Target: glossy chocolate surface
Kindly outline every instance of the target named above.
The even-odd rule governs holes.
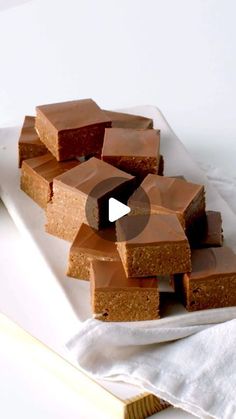
[[[132,203],[142,203],[143,199],[143,190],[149,196],[150,203],[153,208],[157,207],[161,207],[166,208],[170,210],[180,212],[184,211],[196,196],[203,190],[203,186],[201,185],[194,184],[178,178],[165,177],[153,174],[149,174],[140,185],[141,187],[137,189],[129,199],[129,203],[132,207]]]
[[[151,129],[145,130],[128,129],[118,128],[106,128],[105,133],[103,147],[102,152],[102,156],[129,156],[133,157],[137,156],[142,157],[153,157],[157,158],[159,156],[160,142],[160,131],[155,130]]]
[[[148,129],[153,127],[153,121],[152,119],[143,117],[144,116],[133,115],[125,113],[104,110],[104,111],[108,117],[112,122],[112,127],[117,128],[125,128],[144,129]]]
[[[115,242],[116,235],[115,228],[107,228],[100,231],[98,236],[97,231],[96,231],[86,224],[82,224],[72,245],[71,250],[72,252],[76,252],[76,250],[81,251],[85,251],[91,255],[103,257],[106,258],[110,257],[115,258],[119,261],[119,256]]]
[[[192,271],[189,275],[191,279],[202,279],[206,277],[211,276],[225,274],[229,274],[233,273],[236,274],[236,256],[230,248],[226,247],[221,247],[217,248],[211,248],[192,250]]]
[[[133,247],[137,247],[141,246],[143,247],[161,243],[171,243],[188,242],[183,229],[176,215],[174,214],[152,214],[148,216],[146,215],[127,216],[122,218],[116,222],[117,241],[125,241],[127,246]],[[127,239],[127,237],[131,237],[130,232],[131,231],[136,229],[137,224],[142,223],[142,217],[148,217],[147,223],[143,230],[135,237],[131,239]]]
[[[200,242],[202,245],[207,245],[211,244],[212,245],[221,246],[223,242],[223,237],[222,222],[221,213],[216,211],[207,211],[206,214],[206,221],[205,230],[201,237]]]
[[[130,180],[134,180],[134,177],[114,167],[109,164],[94,157],[92,157],[87,161],[82,163],[78,166],[55,179],[55,182],[63,183],[63,185],[72,188],[74,188],[88,196],[98,184],[101,183],[101,187],[96,194],[96,198],[102,197],[106,193],[112,190],[123,183]]]
[[[25,116],[24,122],[22,128],[19,140],[20,145],[21,144],[25,143],[30,144],[35,144],[44,146],[43,145],[43,144],[40,140],[38,135],[35,129],[35,117],[31,116]]]
[[[57,176],[81,164],[78,160],[71,160],[63,162],[58,162],[50,153],[46,153],[48,154],[42,156],[36,157],[30,159],[24,160],[23,164],[23,168],[25,171],[30,170],[34,172],[50,183]]]
[[[98,124],[110,122],[109,118],[99,107],[92,99],[85,99],[79,100],[51,104],[39,106],[35,107],[37,112],[43,114],[48,120],[58,131],[71,130]]]
[[[109,290],[113,288],[116,289],[120,289],[129,288],[133,289],[142,288],[148,289],[153,288],[157,289],[158,285],[158,281],[156,277],[148,278],[127,278],[124,271],[122,263],[119,261],[110,262],[108,261],[92,261],[91,266],[91,274],[94,284],[95,290],[98,289]]]
[[[195,248],[214,247],[218,247],[223,245],[223,237],[222,220],[221,213],[216,211],[206,211],[205,217],[201,218],[198,222],[189,229],[188,234],[189,239],[191,244],[191,247]]]

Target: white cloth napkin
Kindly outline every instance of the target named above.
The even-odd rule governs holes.
[[[78,332],[66,345],[71,355],[82,369],[96,378],[129,382],[137,385],[174,405],[202,418],[210,418],[231,419],[236,418],[236,319],[236,307],[209,310],[169,317],[157,321],[129,323],[105,323],[92,319],[83,323]],[[207,174],[209,179],[228,202],[232,209],[236,212],[236,179],[229,179],[217,169],[209,167]]]

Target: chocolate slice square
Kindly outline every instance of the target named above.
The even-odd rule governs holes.
[[[151,214],[148,218],[146,225],[138,235],[132,237],[132,231],[136,229],[138,224],[143,224],[143,217],[147,217],[146,215],[127,216],[122,218],[116,222],[117,248],[127,276],[130,277],[143,277],[157,275],[166,275],[191,271],[191,256],[189,244],[179,220],[175,214]]]
[[[192,273],[186,273],[182,276],[175,276],[174,280],[175,288],[177,294],[188,311],[193,311],[214,308],[227,307],[236,305],[236,256],[230,248],[226,247],[215,248],[197,249],[192,251]]]
[[[96,260],[113,261],[120,260],[115,242],[116,236],[114,227],[110,227],[99,232],[99,236],[96,231],[86,224],[82,224],[70,248],[68,268],[67,275],[74,278],[86,280],[90,280],[90,265],[91,261]]]
[[[135,176],[140,179],[142,179],[149,173],[158,173],[160,160],[160,131],[152,129],[143,130],[116,128],[105,129],[104,141],[102,151],[102,159],[110,164]]]
[[[20,185],[22,190],[28,195],[41,207],[45,209],[52,196],[52,187],[53,179],[57,176],[71,169],[80,164],[77,160],[72,160],[64,162],[59,162],[49,153],[42,156],[36,157],[30,159],[24,160],[22,164],[21,176]]]
[[[77,156],[84,156],[101,153],[105,128],[111,126],[111,121],[107,116],[92,99],[79,100],[52,104],[44,105],[36,107],[36,129],[41,140],[55,157],[58,161],[71,159]]]
[[[148,129],[153,128],[153,121],[152,119],[141,116],[120,112],[110,111],[104,110],[104,111],[112,123],[112,127],[115,128],[125,128],[144,129]]]
[[[81,224],[84,223],[97,230],[103,229],[109,225],[108,216],[108,202],[110,197],[120,200],[125,203],[135,187],[135,178],[128,174],[94,157],[76,167],[65,174],[54,179],[53,186],[53,197],[52,201],[47,208],[47,220],[46,231],[52,234],[69,241],[73,241]]]
[[[157,278],[127,278],[121,262],[92,261],[91,266],[91,290],[92,310],[96,319],[107,321],[139,321],[159,319],[159,297],[158,282]]]
[[[44,144],[41,142],[39,137],[35,129],[35,117],[31,116],[25,116],[19,139],[18,145],[19,167],[22,165],[22,161],[28,159],[46,154],[48,151]]]
[[[128,204],[132,209],[133,213],[140,214],[144,214],[150,211],[154,214],[176,214],[184,228],[187,229],[197,220],[205,216],[205,195],[204,186],[188,182],[178,178],[165,177],[152,174],[149,174],[143,181],[140,186],[129,199]],[[150,200],[150,208],[145,204],[146,200],[144,200],[144,191]]]

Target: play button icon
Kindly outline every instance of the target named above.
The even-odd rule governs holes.
[[[109,222],[113,222],[130,213],[131,209],[130,207],[126,205],[114,198],[109,198],[108,207],[108,214]]]
[[[117,241],[116,232],[116,221],[123,218],[136,216],[136,210],[127,205],[129,198],[132,194],[136,186],[134,184],[130,189],[128,186],[124,189],[123,184],[128,179],[117,177],[111,177],[97,183],[97,184],[90,192],[87,198],[85,206],[86,222],[94,231],[94,232],[101,240],[106,235],[106,239],[115,242]],[[131,231],[127,231],[126,238],[131,239],[137,236],[145,227],[148,221],[150,212],[150,203],[147,194],[143,190],[142,197],[142,201],[145,208],[146,215],[143,216],[142,220],[135,224]],[[104,234],[106,229],[113,230],[114,234],[108,235]],[[99,221],[99,228],[95,227]]]

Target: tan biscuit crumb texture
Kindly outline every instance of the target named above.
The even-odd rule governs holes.
[[[56,211],[52,203],[48,203],[46,210],[46,219],[47,219],[45,228],[47,233],[58,237],[67,241],[72,242],[77,234],[78,230],[82,223],[80,217],[73,217],[66,213]]]
[[[40,139],[51,153],[52,153],[57,160],[59,160],[59,154],[57,145],[58,141],[58,135],[57,131],[47,120],[41,113],[38,109],[37,112],[35,123],[35,128],[38,135],[39,135]]]
[[[70,252],[68,264],[67,275],[71,277],[83,280],[90,280],[90,259],[87,254],[80,252],[77,251],[76,253]]]
[[[114,261],[118,260],[118,256],[116,257],[109,257],[104,255],[102,256],[92,255],[85,251],[78,251],[78,248],[75,253],[75,251],[71,251],[69,255],[68,267],[67,271],[67,275],[74,278],[84,280],[90,280],[90,267],[91,261],[95,260],[110,261]]]
[[[49,183],[45,181],[46,182],[42,182],[42,180],[36,175],[38,174],[31,175],[33,174],[28,174],[24,169],[24,162],[23,164],[21,174],[20,186],[23,191],[35,201],[38,205],[44,209],[46,209],[46,207],[51,198],[51,187]]]
[[[184,302],[185,306],[188,311],[194,311],[212,308],[228,307],[236,305],[236,274],[234,275],[223,275],[216,278],[207,278],[203,280],[189,281],[187,275],[184,275],[183,284],[183,290]]]
[[[132,321],[153,320],[159,318],[159,299],[158,290],[140,289],[130,291],[128,290],[116,290],[108,291],[96,290],[94,294],[93,306],[94,316],[97,319],[105,321]]]
[[[191,271],[191,257],[190,248],[187,242],[182,244],[165,244],[161,245],[127,248],[124,243],[120,242],[117,246],[125,271],[128,277],[141,277],[157,275],[165,275],[177,273],[182,273]]]
[[[86,197],[81,194],[77,193],[70,189],[63,186],[60,182],[54,181],[53,184],[53,195],[52,202],[48,205],[46,213],[47,220],[46,229],[47,232],[58,237],[71,242],[74,238],[79,228],[83,222],[87,224],[87,218],[85,212],[86,201]],[[94,224],[96,224],[96,220],[98,220],[98,209],[93,208]]]

